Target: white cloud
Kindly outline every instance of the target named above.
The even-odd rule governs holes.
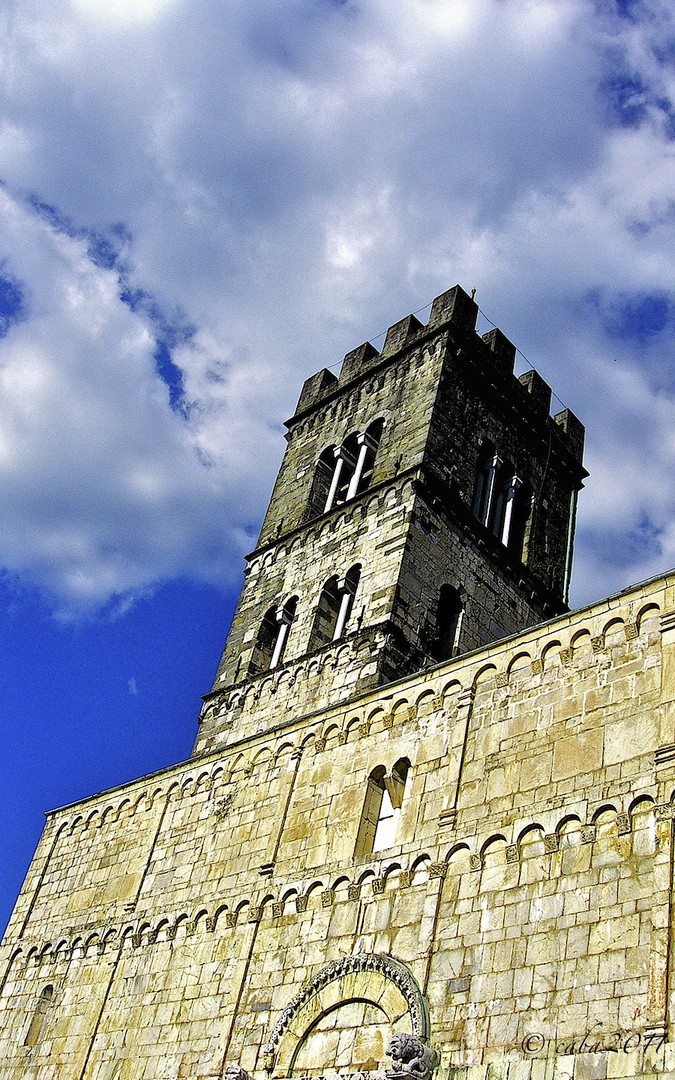
[[[124,25],[152,19],[158,17],[168,7],[172,0],[72,0],[75,10],[93,19],[112,24],[118,23]]]
[[[192,426],[170,409],[168,388],[155,372],[152,328],[120,300],[117,273],[93,265],[84,241],[67,235],[0,190],[0,249],[11,252],[5,267],[23,284],[25,312],[0,342],[0,545],[3,565],[15,574],[26,574],[60,602],[84,610],[132,590],[147,589],[155,580],[190,572],[214,576],[223,572],[226,544],[214,545],[214,520],[223,515],[226,506],[223,477],[201,463]]]
[[[675,343],[670,326],[646,342],[612,333],[609,316],[631,297],[675,293],[672,123],[667,104],[675,83],[674,16],[657,0],[634,4],[632,17],[621,17],[611,0],[401,0],[284,0],[275,6],[252,0],[213,5],[203,0],[110,5],[106,22],[90,4],[27,0],[6,23],[4,108],[0,120],[0,171],[8,185],[0,207],[0,259],[28,291],[28,314],[0,343],[0,489],[12,510],[0,527],[0,563],[40,584],[65,608],[100,604],[178,573],[213,578],[251,539],[282,449],[279,427],[306,376],[457,281],[478,288],[479,301],[587,424],[592,477],[581,505],[577,597],[580,601],[667,565],[673,556],[672,371],[665,358]],[[29,190],[81,226],[107,234],[116,221],[129,230],[124,255],[128,283],[155,298],[133,312],[121,300],[116,271],[92,264],[85,241],[50,227],[21,197]],[[174,412],[153,360],[159,312],[164,321],[192,326],[195,332],[174,349],[189,407],[186,415]]]

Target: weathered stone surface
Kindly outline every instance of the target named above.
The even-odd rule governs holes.
[[[468,315],[476,306],[458,286],[440,298],[427,327],[408,317],[392,327],[381,356],[369,349],[366,363],[356,362],[362,350],[349,355],[339,382],[322,377],[303,391],[296,416],[288,422],[288,445],[256,549],[249,558],[246,580],[211,695],[207,699],[196,749],[204,753],[253,733],[290,707],[295,714],[323,707],[440,659],[437,611],[441,586],[452,586],[460,597],[464,612],[454,649],[464,652],[564,610],[571,500],[583,481],[583,428],[570,413],[566,422],[549,416],[544,382],[533,372],[518,380],[505,360],[513,347],[498,331],[479,338]],[[489,444],[516,476],[517,489],[544,492],[540,506],[533,501],[520,550],[513,550],[499,540],[500,523],[482,524],[474,511],[476,472],[483,446]],[[350,496],[338,494],[328,511],[315,496],[317,470],[324,453],[334,462],[334,450],[380,421],[384,424],[368,481]],[[316,605],[324,583],[358,565],[362,573],[340,644],[317,644],[313,632]],[[280,609],[292,596],[298,599],[280,663],[272,670],[256,670],[256,640],[266,612]],[[507,687],[509,672],[498,672],[497,685]]]
[[[498,335],[472,343],[471,300],[445,293],[429,330],[403,319],[384,357],[356,350],[344,385],[324,376],[308,386],[242,602],[220,672],[238,704],[210,697],[196,754],[186,762],[50,814],[2,946],[0,973],[0,1079],[5,1080],[215,1080],[235,1065],[255,1077],[364,1075],[383,1080],[391,1034],[409,1033],[439,1052],[437,1080],[570,1080],[673,1075],[672,844],[675,809],[675,575],[670,574],[573,613],[562,611],[536,627],[562,551],[514,574],[467,510],[480,429],[507,444],[510,437],[503,397],[512,350]],[[230,662],[251,648],[250,623],[278,593],[309,597],[337,562],[362,561],[363,623],[309,657],[302,654],[302,634],[309,634],[309,610],[297,609],[298,654],[274,671],[236,681]],[[307,471],[322,449],[383,410],[392,418],[392,442],[382,441],[369,491],[313,523],[303,522]],[[522,414],[509,444],[541,479],[539,449],[526,456],[525,433],[537,447],[553,427],[549,528],[558,538],[563,466],[572,460],[573,417],[554,423],[544,414],[546,388],[532,380],[509,391]],[[469,643],[482,647],[408,674],[409,657],[424,657],[422,626],[439,582],[451,582],[450,566],[461,567],[467,595],[476,604]],[[370,793],[379,776],[398,818],[382,847],[359,845]],[[505,628],[506,608],[518,634],[491,642],[488,625]],[[395,656],[405,669],[391,679]],[[537,577],[535,601],[524,597]]]

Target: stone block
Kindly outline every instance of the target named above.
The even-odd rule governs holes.
[[[552,780],[559,780],[587,773],[592,770],[600,768],[602,762],[603,734],[602,730],[581,730],[578,734],[562,739],[556,743],[553,752]]]

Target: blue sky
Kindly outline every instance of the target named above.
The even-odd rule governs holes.
[[[0,604],[3,723],[0,753],[0,918],[8,913],[39,834],[44,810],[170,763],[190,753],[201,694],[209,689],[241,580],[242,556],[253,544],[284,445],[281,421],[291,414],[303,379],[429,300],[458,281],[476,293],[486,318],[499,325],[587,426],[589,481],[582,497],[572,600],[578,606],[675,565],[675,14],[662,0],[296,0],[20,0],[0,0]]]

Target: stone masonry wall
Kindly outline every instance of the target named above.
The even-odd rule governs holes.
[[[245,658],[251,650],[269,597],[298,595],[297,613],[288,638],[284,661],[278,668],[244,680],[242,684],[207,699],[194,752],[201,753],[253,733],[285,716],[289,709],[296,714],[323,708],[333,701],[353,696],[359,686],[376,679],[377,656],[386,643],[381,633],[360,631],[386,622],[391,613],[414,497],[412,480],[403,478],[359,500],[285,545],[278,545],[251,562],[247,584],[248,602],[242,601],[242,634],[235,632],[233,640]],[[344,638],[308,653],[309,637],[321,587],[333,573],[343,575],[355,564],[361,564],[361,576]],[[227,687],[227,669],[222,669],[216,683]],[[232,634],[227,653],[233,656]]]
[[[402,1007],[383,995],[371,956],[395,956],[411,974],[429,1003],[429,1038],[440,1054],[439,1080],[575,1080],[672,1074],[675,1063],[672,999],[673,822],[675,813],[675,575],[670,575],[398,682],[303,717],[286,709],[271,726],[202,757],[51,814],[3,944],[0,972],[0,1078],[6,1080],[143,1080],[220,1077],[224,1061],[239,1062],[259,1080],[287,1073],[292,1040],[303,1076],[381,1067],[388,1021],[345,1012],[345,1028],[330,1026],[329,993],[311,995],[306,983],[333,961],[363,957],[362,969],[333,984],[381,1002],[384,1019]],[[404,756],[411,762],[394,846],[376,854],[354,856],[367,776],[380,763],[388,769]],[[24,1045],[40,994],[49,985],[54,991],[39,1042]],[[297,1014],[286,1035],[272,1037],[292,1001]]]
[[[286,544],[276,545],[251,562],[247,586],[251,600],[246,606],[250,627],[238,640],[244,657],[251,648],[265,605],[257,597],[298,595],[298,606],[282,665],[228,687],[226,670],[222,670],[213,693],[207,697],[194,750],[197,755],[234,742],[273,723],[289,709],[295,714],[327,708],[383,681],[378,675],[384,665],[381,658],[387,647],[387,625],[395,612],[417,657],[424,657],[435,631],[434,613],[441,585],[450,583],[460,591],[466,611],[460,645],[462,651],[476,649],[487,640],[505,637],[529,622],[543,620],[543,612],[518,586],[527,569],[504,560],[489,562],[472,534],[464,536],[452,522],[442,522],[416,477],[407,476],[346,506],[339,513]],[[355,563],[362,565],[361,576],[345,637],[308,653],[312,621],[322,584],[333,572],[343,574]],[[217,692],[221,679],[225,689]]]
[[[445,347],[445,335],[435,337],[316,410],[290,425],[287,447],[256,550],[250,561],[245,583],[213,687],[226,686],[245,673],[258,629],[267,608],[300,591],[312,600],[310,619],[321,587],[331,574],[345,572],[351,565],[345,549],[348,544],[371,567],[392,542],[391,499],[402,487],[396,476],[413,475],[421,464]],[[363,431],[378,418],[385,422],[369,492],[305,525],[305,517],[316,463],[325,446],[340,445],[351,432]],[[309,635],[309,626],[293,627],[294,645],[286,655],[298,655]],[[387,565],[388,584],[394,586],[398,572]],[[359,585],[359,600],[367,595],[363,582]],[[416,393],[409,393],[412,379]]]
[[[465,652],[565,609],[562,595],[573,493],[582,482],[583,428],[569,412],[549,416],[550,388],[532,371],[519,381],[512,373],[515,348],[497,329],[481,338],[474,331],[477,307],[458,286],[435,300],[427,327],[411,315],[389,329],[381,355],[367,344],[346,356],[340,380],[324,371],[306,382],[296,416],[289,421],[288,444],[255,552],[250,556],[246,580],[194,747],[201,754],[257,731],[290,706],[296,713],[324,708],[429,663],[436,631],[436,612],[442,586],[455,586],[464,603],[460,649]],[[492,440],[537,494],[527,563],[501,543],[471,512],[473,486],[483,436]],[[378,420],[384,423],[369,489],[341,505],[308,521],[307,508],[316,464],[322,452]],[[337,643],[310,650],[312,626],[322,588],[331,575],[343,575],[357,563],[362,573],[346,633]],[[274,671],[249,676],[249,666],[264,616],[272,607],[280,609],[293,596],[298,604],[281,662]]]
[[[535,509],[526,565],[539,598],[549,600],[551,615],[561,610],[572,493],[579,489],[586,474],[582,466],[584,428],[572,416],[573,439],[567,429],[570,414],[566,411],[550,416],[551,390],[534,370],[519,379],[513,377],[514,346],[506,358],[498,356],[474,333],[469,340],[460,337],[448,353],[440,384],[424,465],[452,490],[451,509],[459,511],[462,525],[467,521],[460,508],[471,509],[477,459],[483,439],[493,444],[502,458],[510,460],[517,474],[535,496]],[[491,559],[500,548],[473,519],[473,532],[488,544]]]

